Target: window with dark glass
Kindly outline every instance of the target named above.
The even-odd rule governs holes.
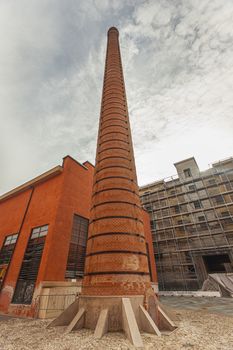
[[[155,230],[157,226],[157,222],[154,218],[153,220],[150,220],[150,224],[152,230],[153,228]]]
[[[31,304],[32,299],[36,281],[39,269],[45,241],[46,236],[48,232],[48,224],[43,226],[39,227],[33,229],[25,252],[24,257],[20,271],[15,291],[13,298],[12,303],[21,304]]]
[[[15,246],[18,236],[18,234],[14,234],[7,236],[4,241],[2,248],[0,252],[0,288],[1,288],[6,271],[11,259]]]
[[[225,219],[221,221],[224,223],[225,224],[232,224],[233,222],[233,220],[231,216],[230,212],[224,211],[226,212],[221,212],[221,216]]]
[[[190,185],[189,188],[190,191],[196,190],[196,188],[195,183],[194,185]]]
[[[6,237],[1,250],[0,253],[0,265],[7,264],[9,264],[15,246],[18,236],[18,234],[13,234]]]
[[[208,184],[212,185],[216,184],[216,180],[215,179],[211,179],[207,181],[210,183]]]
[[[149,251],[149,246],[147,242],[146,241],[146,246],[147,254],[148,264],[150,276],[151,282],[153,278],[152,273],[151,263]]]
[[[65,278],[70,279],[75,279],[83,276],[84,272],[86,246],[88,230],[89,220],[81,216],[74,214],[70,245],[69,250],[66,271]]]
[[[191,175],[191,171],[190,168],[186,168],[188,169],[184,169],[183,171],[186,178],[193,176]]]
[[[191,273],[195,273],[195,269],[194,265],[190,265],[188,266],[187,267],[189,272]]]
[[[180,206],[177,205],[173,208],[175,209],[175,213],[180,213]]]
[[[208,227],[207,223],[205,221],[205,216],[198,216],[198,219],[200,223],[200,226],[198,226],[202,229],[207,229]]]
[[[196,209],[203,207],[202,206],[200,201],[198,200],[193,202],[195,210]]]
[[[224,200],[222,196],[220,195],[218,195],[214,197],[214,199],[216,203],[216,204],[220,204],[224,203]]]
[[[152,206],[150,205],[144,205],[145,210],[150,211],[152,210]]]
[[[143,195],[149,195],[151,192],[152,191],[145,191]]]

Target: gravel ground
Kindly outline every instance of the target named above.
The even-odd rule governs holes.
[[[110,333],[104,336],[100,341],[93,338],[93,332],[88,330],[77,331],[70,334],[64,335],[64,327],[46,328],[49,321],[21,319],[7,319],[2,318],[0,321],[0,350],[58,350],[97,349],[101,350],[106,349],[120,349],[122,350],[133,349],[133,347],[122,333]],[[179,350],[183,349],[190,350],[233,350],[233,317],[222,314],[212,313],[205,309],[196,309],[188,310],[177,307],[173,309],[177,324],[179,328],[169,336],[157,337],[153,335],[143,334],[143,341],[146,349],[167,350]],[[172,303],[166,303],[167,305]]]

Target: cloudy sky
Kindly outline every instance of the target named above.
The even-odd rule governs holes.
[[[174,162],[194,155],[202,170],[207,169],[210,163],[233,155],[233,0],[227,0],[64,0],[0,0],[0,188],[1,194],[62,162],[62,157],[68,154],[81,161],[88,160],[94,162],[105,54],[107,29],[114,24],[120,30],[120,41],[138,175],[140,185],[175,174]]]

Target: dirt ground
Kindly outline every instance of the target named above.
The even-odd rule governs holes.
[[[6,318],[0,319],[0,350],[54,350],[101,349],[120,349],[122,350],[133,349],[133,347],[122,333],[110,333],[106,335],[100,340],[94,339],[92,331],[86,330],[76,331],[70,334],[64,335],[64,327],[50,328],[45,328],[50,321]],[[182,349],[189,350],[233,350],[233,317],[222,313],[213,313],[204,307],[188,309],[182,309],[182,305],[176,303],[173,309],[177,324],[179,328],[169,336],[158,337],[153,335],[143,334],[143,341],[146,349],[167,350],[178,350]],[[170,308],[172,303],[166,303]]]

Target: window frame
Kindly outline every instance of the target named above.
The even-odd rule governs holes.
[[[192,177],[192,173],[190,168],[185,168],[187,169],[183,169],[183,171],[185,178],[187,178]]]
[[[46,243],[46,237],[48,233],[49,229],[49,224],[43,224],[45,225],[35,227],[31,229],[31,231],[23,257],[22,262],[16,284],[11,302],[13,304],[27,305],[31,305],[33,298],[37,280],[44,252],[44,248]],[[38,257],[38,247],[40,247],[41,251],[39,258]],[[30,262],[27,260],[30,255],[31,259]],[[46,231],[41,229],[46,227]],[[33,237],[33,233],[38,235]],[[37,253],[35,256],[35,251]],[[41,235],[40,233],[44,233]],[[34,269],[33,271],[32,266]]]
[[[198,209],[202,208],[202,204],[200,200],[195,200],[194,202],[193,200],[194,209]]]

